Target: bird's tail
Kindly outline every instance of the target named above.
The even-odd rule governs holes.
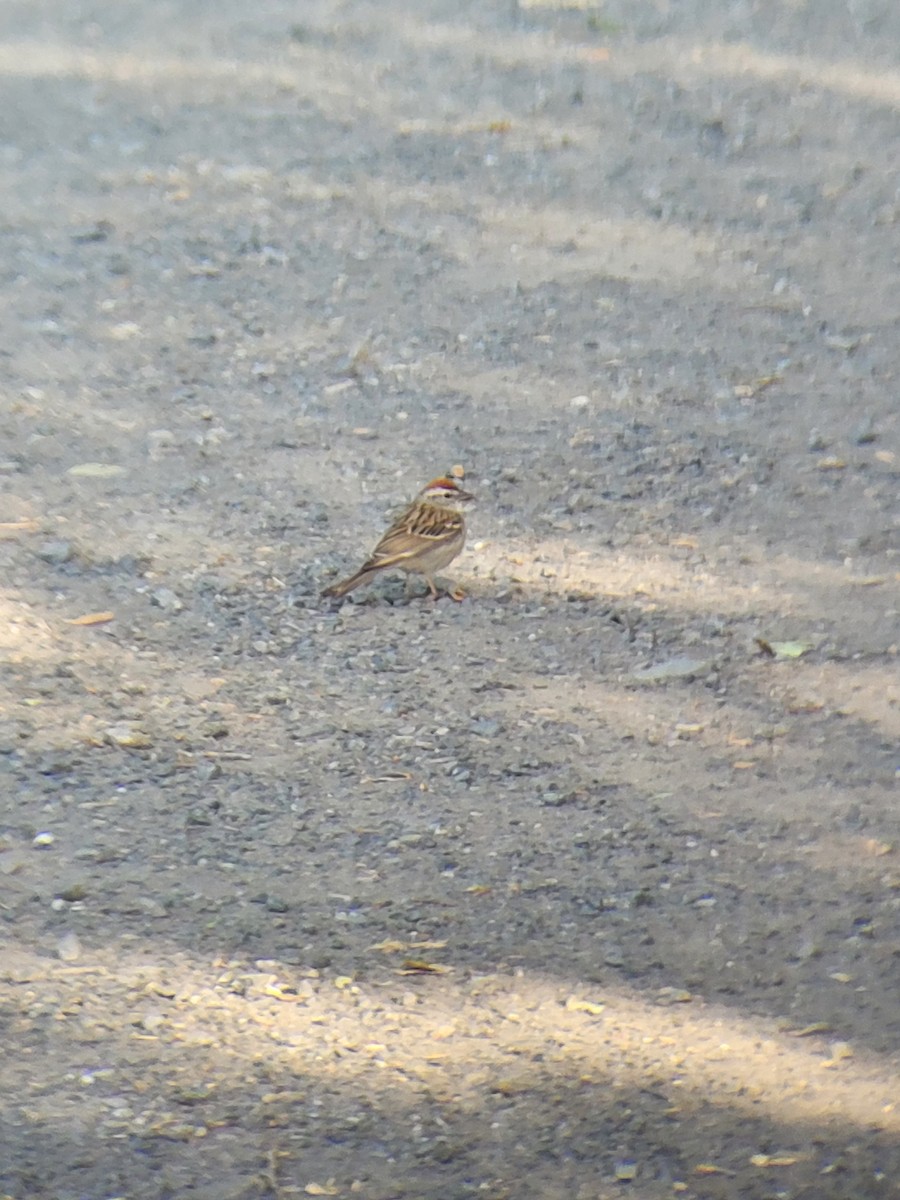
[[[323,598],[341,598],[365,582],[376,573],[370,570],[362,569],[353,575],[326,588],[321,594]]]

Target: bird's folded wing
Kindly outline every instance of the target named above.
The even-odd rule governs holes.
[[[364,571],[371,569],[387,569],[400,564],[415,556],[417,552],[421,552],[421,546],[410,544],[403,546],[392,547],[380,544],[360,570]]]
[[[417,539],[440,540],[448,539],[465,527],[462,515],[456,512],[434,506],[421,509],[405,527],[407,534]]]
[[[423,551],[423,544],[450,539],[464,527],[462,515],[435,506],[404,514],[385,534],[361,570],[373,568],[386,569],[405,562]]]

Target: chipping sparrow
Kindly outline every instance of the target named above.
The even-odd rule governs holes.
[[[442,476],[428,483],[385,533],[368,559],[356,573],[324,590],[323,597],[339,598],[372,578],[378,572],[395,568],[424,576],[433,597],[437,600],[438,592],[433,581],[434,575],[448,565],[463,550],[466,534],[465,522],[460,509],[475,497],[463,489],[457,478]],[[457,589],[448,593],[454,600],[461,600],[465,593]]]

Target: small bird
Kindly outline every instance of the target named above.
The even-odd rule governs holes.
[[[385,533],[368,559],[356,573],[324,590],[323,597],[340,598],[375,576],[378,572],[394,568],[423,575],[434,598],[439,598],[433,576],[456,558],[463,548],[466,536],[466,525],[461,509],[474,498],[452,474],[436,478],[428,483]],[[447,593],[453,600],[463,600],[465,593],[458,588]]]

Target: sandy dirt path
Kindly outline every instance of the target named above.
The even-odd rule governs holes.
[[[287,1196],[755,1200],[900,1196],[900,869],[898,865],[900,352],[900,10],[890,1],[564,4],[417,0],[220,3],[6,3],[0,46],[0,1195],[19,1200],[286,1200]],[[330,609],[318,593],[371,549],[388,513],[431,476],[459,462],[479,500],[455,575],[470,598],[434,604],[388,577]]]

